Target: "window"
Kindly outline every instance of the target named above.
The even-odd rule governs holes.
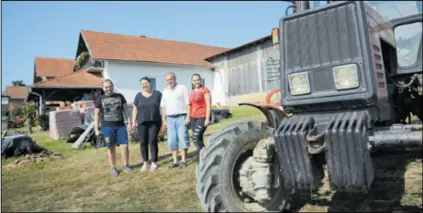
[[[416,22],[409,24],[399,26],[394,29],[395,38],[396,42],[396,46],[398,61],[399,66],[403,67],[407,67],[412,66],[417,62],[420,45],[422,34],[422,22]]]
[[[319,7],[326,6],[328,4],[327,1],[309,1],[310,7],[312,9]]]
[[[368,4],[385,18],[389,20],[400,18],[420,13],[422,12],[422,5],[421,1],[364,1]]]
[[[149,78],[151,82],[150,81],[151,88],[153,91],[156,90],[156,79],[154,78]]]

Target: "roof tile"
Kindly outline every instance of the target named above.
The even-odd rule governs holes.
[[[6,86],[5,95],[8,96],[12,99],[24,99],[26,98],[29,91],[27,86]]]
[[[81,33],[91,54],[92,58],[136,61],[155,62],[189,65],[208,66],[208,68],[212,64],[204,60],[207,57],[229,50],[228,48],[215,47],[185,42],[181,42],[168,40],[150,38],[137,36],[124,35],[91,31],[83,30]]]
[[[97,88],[101,87],[102,78],[98,77],[83,70],[79,70],[71,74],[59,77],[36,83],[37,84],[32,85],[32,87],[53,87],[74,88],[85,88],[90,87]]]
[[[66,75],[71,74],[74,70],[74,60],[72,59],[49,58],[40,57],[36,57],[35,62],[35,71],[37,76],[45,76],[54,77]]]

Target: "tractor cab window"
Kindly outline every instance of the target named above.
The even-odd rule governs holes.
[[[395,28],[394,31],[396,43],[396,48],[398,60],[398,65],[402,67],[408,67],[412,66],[417,62],[421,39],[422,37],[422,22],[416,22],[409,24],[405,25],[401,25]]]
[[[422,36],[422,22],[417,22],[404,25],[397,26],[394,30],[396,45],[398,61],[398,65],[402,67],[406,67],[413,66],[417,62],[419,49]],[[417,14],[422,13],[422,1],[366,1],[367,5],[368,4],[387,20],[391,20],[405,17]]]
[[[326,1],[309,1],[310,6],[310,10],[311,9],[324,6],[328,4],[328,2]]]
[[[422,2],[420,1],[364,1],[369,5],[375,10],[383,17],[389,20],[400,18],[408,16],[417,14],[422,13]]]

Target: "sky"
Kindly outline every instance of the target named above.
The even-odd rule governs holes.
[[[67,58],[74,59],[76,55],[76,51],[79,34],[81,30],[88,30],[133,35],[144,35],[148,37],[191,42],[208,45],[232,48],[271,34],[271,29],[278,26],[279,21],[284,14],[288,3],[280,1],[264,2],[265,1],[227,2],[166,2],[162,1],[152,2],[81,2],[52,2],[2,2],[1,20],[2,32],[2,62],[2,91],[15,80],[22,80],[27,85],[32,84],[35,57]]]

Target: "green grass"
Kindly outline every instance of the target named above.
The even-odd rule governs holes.
[[[164,211],[202,211],[195,193],[195,157],[188,160],[189,166],[184,169],[167,169],[172,160],[165,142],[160,144],[159,152],[160,158],[159,164],[161,168],[155,173],[140,173],[137,167],[134,174],[122,174],[116,178],[111,177],[107,161],[106,149],[97,150],[90,148],[79,150],[73,150],[70,144],[50,139],[47,132],[37,132],[31,135],[36,142],[50,151],[63,154],[65,158],[13,168],[2,169],[2,211],[117,211],[121,212]],[[314,211],[326,211],[330,208],[325,200],[345,207],[347,211],[354,211],[356,207],[362,210],[373,209],[378,200],[387,201],[398,200],[397,209],[404,210],[403,206],[421,207],[422,179],[422,170],[421,161],[413,160],[407,162],[405,175],[399,171],[403,166],[399,157],[389,157],[375,162],[379,169],[376,170],[376,189],[368,196],[370,200],[360,200],[361,196],[354,196],[342,201],[336,201],[333,197],[333,193],[327,193],[329,187],[325,186],[321,189],[322,193],[316,202],[298,207],[301,212]],[[207,129],[208,133],[215,132],[227,124],[238,120],[249,119],[265,119],[257,109],[245,106],[231,108],[233,118],[211,126]],[[139,144],[130,144],[130,163],[136,166],[140,161]],[[403,179],[404,192],[395,191]],[[387,194],[395,198],[384,199],[380,197]],[[120,151],[118,150],[118,164],[121,165]],[[195,146],[193,145],[190,151],[195,151]]]
[[[181,170],[171,170],[167,168],[171,162],[171,157],[166,143],[160,143],[159,149],[160,159],[159,164],[161,168],[153,174],[149,172],[140,174],[138,167],[133,174],[121,174],[117,179],[110,176],[107,160],[106,149],[97,150],[93,149],[73,150],[70,144],[49,138],[48,132],[37,132],[31,135],[36,142],[50,151],[63,154],[64,159],[26,165],[16,168],[6,168],[2,170],[2,210],[7,211],[138,211],[201,211],[195,193],[195,172],[194,167],[196,159],[190,159],[188,168]],[[265,119],[256,108],[246,107],[229,108],[234,118],[210,126],[206,132],[214,132],[228,123],[243,119]],[[130,164],[139,164],[141,158],[138,144],[130,144]],[[118,151],[118,164],[121,164],[121,158],[120,151]],[[196,146],[192,145],[191,152],[195,150]],[[8,163],[16,159],[7,159]]]

